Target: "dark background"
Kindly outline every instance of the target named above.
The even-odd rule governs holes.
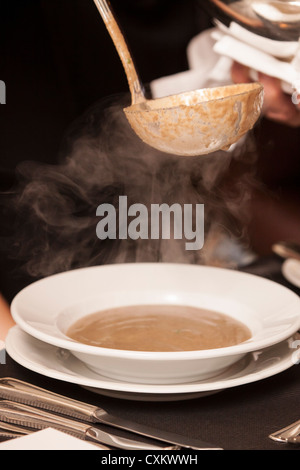
[[[0,144],[1,168],[7,170],[14,168],[17,162],[24,159],[37,159],[41,161],[53,161],[64,133],[69,124],[92,104],[102,97],[128,90],[127,81],[118,56],[93,0],[1,0],[0,13],[0,29],[1,33],[0,54],[1,65],[0,74],[7,86],[7,105],[2,107],[0,116],[1,134]],[[209,23],[195,0],[112,0],[112,4],[126,36],[143,82],[147,83],[155,78],[187,69],[185,49],[189,40]]]

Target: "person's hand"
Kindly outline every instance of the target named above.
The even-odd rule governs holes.
[[[293,100],[297,103],[293,103],[292,96],[285,94],[281,87],[280,80],[263,74],[259,72],[258,80],[264,87],[264,99],[263,112],[264,116],[271,120],[293,127],[300,127],[300,99]],[[235,62],[232,67],[231,73],[233,81],[236,83],[246,83],[252,81],[249,74],[249,69],[243,65]]]

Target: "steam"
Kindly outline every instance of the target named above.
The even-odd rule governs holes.
[[[144,144],[132,131],[123,112],[127,97],[114,97],[99,102],[75,123],[69,131],[62,145],[59,165],[51,165],[29,162],[22,163],[18,168],[19,184],[11,199],[15,214],[14,236],[10,240],[10,252],[15,258],[24,260],[25,269],[32,277],[37,278],[80,267],[111,263],[138,262],[178,262],[212,264],[224,263],[224,256],[220,254],[220,240],[233,237],[244,241],[244,228],[247,221],[247,206],[255,180],[253,176],[253,163],[256,153],[251,147],[251,139],[246,142],[246,147],[238,148],[233,154],[220,151],[205,157],[178,157],[161,153]],[[116,206],[120,195],[128,197],[128,204],[141,203],[148,207],[152,204],[205,204],[205,243],[202,251],[186,252],[184,240],[99,240],[96,235],[96,209],[100,204],[109,203]],[[233,166],[243,168],[236,178],[233,172]]]

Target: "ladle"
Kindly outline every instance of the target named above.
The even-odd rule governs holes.
[[[269,31],[274,35],[281,39],[298,41],[300,36],[300,1],[282,0],[252,0],[252,7],[257,16],[262,20]]]
[[[208,5],[208,9],[213,16],[228,24],[232,21],[236,21],[244,27],[257,34],[271,39],[287,41],[298,41],[300,36],[300,0],[209,0]]]
[[[275,23],[292,23],[299,22],[300,12],[300,1],[286,0],[252,0],[251,3],[253,9],[255,13],[259,15],[259,16]]]
[[[123,35],[118,25],[108,1],[104,0],[94,0],[100,14],[113,41],[122,62],[127,78],[132,100],[131,106],[124,109],[127,119],[138,136],[147,144],[161,151],[175,155],[190,156],[207,154],[220,149],[227,149],[253,127],[261,113],[263,101],[263,87],[258,83],[241,84],[193,91],[156,99],[146,99],[145,95],[131,56]]]

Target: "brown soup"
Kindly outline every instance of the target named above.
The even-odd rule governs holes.
[[[251,332],[244,324],[230,317],[220,313],[194,307],[171,305],[138,305],[115,308],[87,315],[74,323],[67,331],[67,336],[81,343],[106,348],[126,350],[160,352],[201,350],[227,347],[242,343],[251,337]]]

